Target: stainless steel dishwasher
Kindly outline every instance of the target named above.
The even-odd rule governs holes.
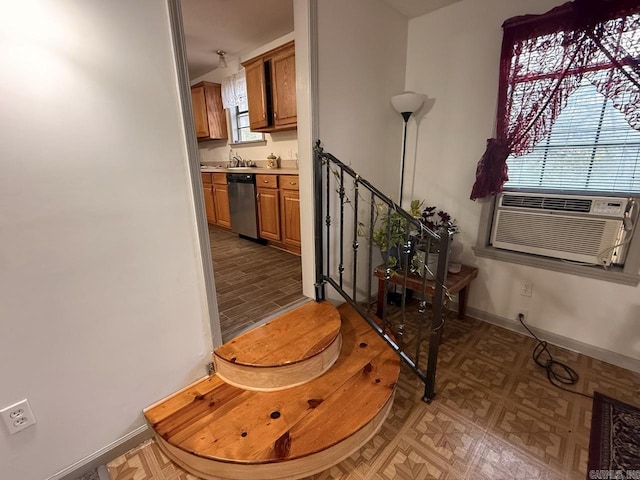
[[[229,206],[232,231],[239,234],[242,237],[246,237],[252,239],[259,239],[258,228],[258,221],[256,201],[255,174],[235,173],[228,173],[227,177]]]

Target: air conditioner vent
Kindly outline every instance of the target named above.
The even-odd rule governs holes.
[[[627,232],[624,227],[625,211],[629,200],[624,198],[585,196],[573,196],[558,194],[550,195],[520,192],[501,193],[497,201],[491,235],[491,242],[494,247],[514,251],[607,266],[614,262],[619,264],[624,263],[626,252],[620,249],[625,242]]]
[[[587,213],[591,211],[592,200],[583,198],[571,198],[521,195],[516,195],[504,194],[502,198],[502,206],[507,207],[516,207],[534,209],[571,212],[578,212]]]
[[[617,231],[616,225],[609,226],[605,220],[598,219],[540,215],[534,214],[528,215],[517,212],[501,211],[499,225],[495,232],[494,241],[500,244],[506,244],[517,245],[521,248],[544,248],[545,250],[591,256],[597,258],[599,252],[608,245],[613,245]]]

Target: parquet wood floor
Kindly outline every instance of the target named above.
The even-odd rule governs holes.
[[[402,368],[392,412],[377,435],[354,455],[328,470],[314,476],[313,480],[386,480],[447,479],[491,480],[585,479],[586,475],[592,400],[557,389],[549,384],[543,371],[533,364],[531,352],[535,344],[534,339],[470,318],[459,320],[448,314],[440,350],[436,399],[429,405],[419,400],[424,388],[412,373]],[[635,405],[640,405],[640,375],[570,351],[551,346],[554,357],[572,366],[581,377],[574,389],[591,395],[594,390]],[[112,480],[196,480],[163,458],[156,445],[152,441],[117,459],[108,466]]]
[[[302,294],[301,258],[287,252],[240,238],[237,234],[209,225],[209,231],[216,289],[223,341],[227,341],[254,325],[261,320],[305,298]]]

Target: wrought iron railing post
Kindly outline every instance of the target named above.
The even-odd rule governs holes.
[[[359,189],[359,179],[357,176],[354,182],[354,195],[353,206],[354,210],[353,213],[354,217],[353,234],[352,246],[353,252],[353,276],[352,280],[353,284],[353,298],[357,303],[357,276],[358,254],[359,245],[358,238],[358,227]]]
[[[423,400],[430,403],[434,397],[438,352],[443,330],[448,252],[452,235],[451,231],[437,233],[425,227],[424,223],[412,216],[354,170],[331,154],[324,152],[318,141],[314,150],[314,211],[316,279],[316,301],[326,299],[326,284],[330,286],[352,306],[378,335],[384,339],[387,343],[425,384]],[[423,288],[417,311],[417,320],[409,314],[407,294],[410,288],[417,290],[418,281]],[[439,247],[437,272],[434,279],[427,277],[429,248],[431,244]],[[426,248],[424,260],[412,264],[420,269],[421,281],[411,271],[411,256],[418,241]],[[369,275],[366,282],[365,305],[358,301],[358,274],[366,263]],[[373,275],[378,278],[378,298],[376,314],[381,316],[382,322],[369,313]],[[360,198],[366,203],[365,194],[361,194],[361,188],[371,193],[368,216],[368,227],[359,220]],[[373,250],[374,236],[380,248],[387,249],[383,264],[376,270],[373,263]],[[388,305],[390,285],[402,289],[398,308]],[[433,295],[432,319],[430,327],[426,316],[427,290]],[[347,293],[343,274],[351,266],[353,288]],[[367,234],[367,252],[361,252],[359,237]],[[346,175],[354,179],[353,190],[345,191]],[[352,233],[351,252],[346,245],[348,234]],[[353,215],[345,215],[345,205],[351,205]],[[415,358],[410,357],[409,348],[415,346]],[[346,224],[353,216],[353,226]],[[423,352],[428,343],[428,353]],[[400,322],[396,331],[396,322]],[[332,246],[335,254],[331,255]]]
[[[323,258],[323,212],[322,171],[323,159],[321,155],[322,149],[319,139],[314,149],[314,163],[313,167],[314,177],[314,223],[315,273],[315,297],[318,302],[325,300],[325,282],[323,272],[324,259]]]
[[[448,264],[449,246],[452,234],[448,231],[442,231],[440,237],[437,272],[434,281],[434,295],[432,301],[433,309],[432,313],[433,317],[431,326],[425,386],[425,392],[423,397],[423,401],[430,403],[435,396],[435,389],[436,371],[439,346],[441,339],[444,320],[443,316],[444,312],[443,306],[445,290],[445,286]]]

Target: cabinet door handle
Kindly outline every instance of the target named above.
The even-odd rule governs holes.
[[[290,181],[289,184],[292,185],[296,185],[296,182],[294,181]]]
[[[263,180],[263,183],[269,183],[269,180],[265,180],[267,179]]]
[[[257,202],[260,202],[260,193],[258,193],[257,192],[256,197]]]
[[[274,111],[274,119],[277,119],[278,118],[277,114],[278,113]]]

